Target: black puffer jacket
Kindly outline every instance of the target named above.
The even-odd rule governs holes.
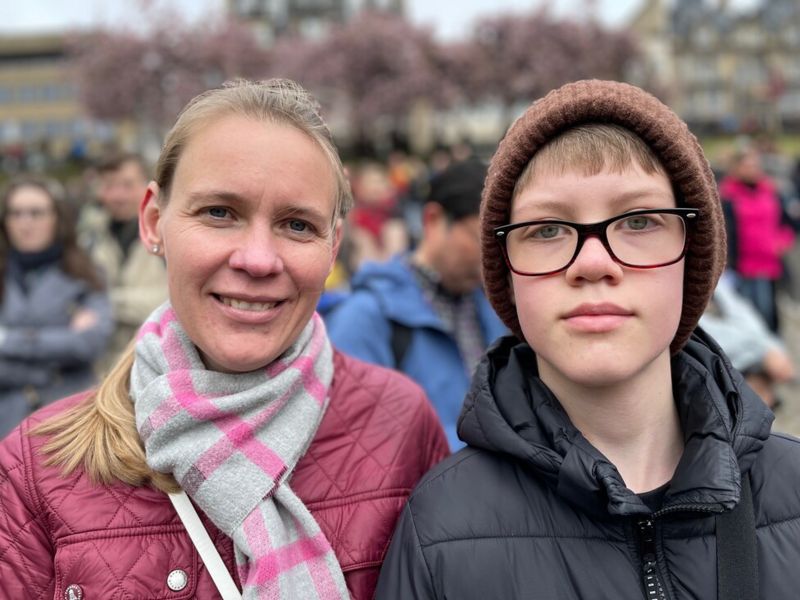
[[[685,451],[658,511],[653,514],[636,494],[626,488],[616,468],[576,430],[555,398],[536,376],[536,362],[531,348],[508,337],[498,342],[479,366],[459,424],[459,435],[471,446],[446,459],[423,478],[404,510],[381,573],[377,599],[439,599],[618,600],[652,598],[707,600],[717,599],[715,514],[731,509],[739,501],[742,472],[751,477],[757,531],[760,593],[762,600],[800,599],[800,442],[792,437],[769,433],[773,416],[708,338],[695,335],[683,351],[673,359],[673,386],[685,437]],[[643,540],[641,528],[652,537],[661,596],[646,596],[643,578]]]

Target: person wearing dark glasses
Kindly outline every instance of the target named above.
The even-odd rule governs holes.
[[[629,84],[592,80],[567,84],[534,103],[508,130],[489,167],[481,208],[482,264],[487,298],[514,335],[497,340],[478,365],[458,423],[458,435],[468,446],[430,470],[409,498],[383,566],[376,596],[379,600],[424,598],[570,600],[791,599],[800,585],[800,446],[797,439],[769,432],[774,416],[734,368],[714,340],[697,326],[726,262],[725,224],[715,181],[698,142],[681,119],[653,96]]]

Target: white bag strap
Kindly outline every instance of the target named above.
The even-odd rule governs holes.
[[[221,595],[223,600],[241,600],[242,596],[234,581],[201,521],[194,507],[185,492],[167,494],[170,499],[187,531],[212,579]]]

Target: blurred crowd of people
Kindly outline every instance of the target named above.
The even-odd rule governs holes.
[[[426,160],[397,150],[384,159],[355,161],[346,165],[355,203],[347,220],[340,253],[319,305],[335,343],[354,356],[406,372],[421,385],[436,406],[453,450],[460,447],[454,428],[474,364],[489,344],[505,331],[483,296],[479,273],[478,212],[487,156],[481,156],[468,144],[437,148]],[[72,180],[68,188],[54,179],[22,175],[12,178],[0,200],[2,231],[0,335],[0,387],[4,409],[0,415],[0,437],[40,405],[97,381],[122,353],[147,315],[167,298],[165,262],[140,243],[137,211],[152,175],[145,159],[134,153],[113,153],[86,169],[79,186]],[[782,403],[776,388],[796,378],[796,369],[786,343],[789,332],[779,319],[779,296],[790,306],[800,303],[800,253],[795,237],[800,225],[800,164],[762,140],[742,139],[721,154],[715,168],[726,219],[729,253],[727,270],[701,324],[723,346],[732,362],[772,408]]]

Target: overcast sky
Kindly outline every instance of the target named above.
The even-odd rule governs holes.
[[[131,24],[141,17],[140,6],[147,3],[157,6],[177,7],[191,20],[222,13],[225,0],[0,0],[5,7],[0,13],[0,34],[60,30],[67,28],[82,28],[99,25]],[[580,14],[585,4],[581,0],[405,0],[409,15],[414,22],[432,26],[439,37],[449,39],[465,36],[477,16],[512,12],[525,12],[546,3],[556,15]],[[593,0],[600,19],[608,25],[622,27],[646,0]],[[736,8],[746,9],[758,4],[760,0],[733,0],[729,3]],[[711,4],[715,4],[721,0],[705,0]]]
[[[0,33],[22,33],[106,24],[131,23],[137,20],[139,3],[128,0],[41,0],[0,0],[6,7],[0,19]],[[526,11],[548,0],[406,0],[410,18],[418,23],[432,25],[438,36],[451,39],[464,35],[477,15],[494,13]],[[596,0],[597,9],[601,19],[611,25],[621,25],[645,0]],[[153,4],[180,7],[189,18],[199,18],[221,12],[225,0],[150,0]],[[548,2],[555,14],[564,14],[579,11],[582,3],[578,0],[555,0]]]

